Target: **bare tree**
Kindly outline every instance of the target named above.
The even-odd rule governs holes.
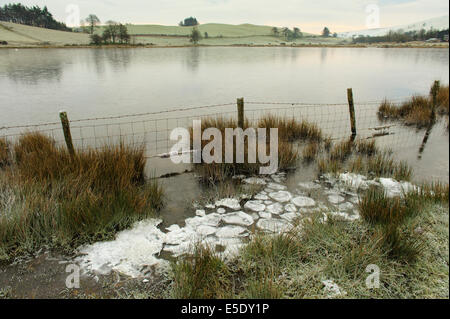
[[[94,14],[90,14],[86,19],[86,22],[89,24],[90,28],[90,34],[93,34],[95,26],[100,23],[100,19]]]

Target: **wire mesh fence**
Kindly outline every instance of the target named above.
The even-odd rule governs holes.
[[[194,120],[200,120],[208,118],[233,118],[237,120],[237,110],[235,102],[221,104],[198,106],[181,107],[164,111],[80,119],[69,119],[72,138],[75,148],[83,150],[90,148],[99,149],[106,145],[122,142],[131,145],[144,145],[146,157],[160,157],[166,155],[177,141],[170,138],[170,134],[174,128],[190,128]],[[341,140],[351,136],[351,128],[348,102],[331,104],[319,103],[289,102],[245,101],[245,119],[254,124],[263,117],[269,114],[299,120],[304,120],[317,124],[324,134],[334,140]],[[357,138],[376,138],[379,145],[392,148],[421,146],[425,131],[404,126],[400,123],[383,121],[378,118],[378,107],[382,101],[366,101],[364,102],[355,102],[355,114]],[[0,138],[4,138],[10,142],[14,142],[22,135],[29,132],[39,132],[53,138],[58,145],[64,145],[65,140],[60,121],[40,124],[9,126],[0,127]]]

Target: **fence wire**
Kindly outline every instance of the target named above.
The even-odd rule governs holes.
[[[78,149],[85,150],[89,148],[99,149],[106,145],[122,142],[131,145],[141,145],[145,147],[145,157],[160,157],[168,153],[176,142],[170,139],[170,134],[174,128],[190,128],[194,120],[200,120],[208,118],[237,118],[236,102],[210,105],[178,107],[170,110],[113,116],[78,119],[71,119],[69,114],[71,133],[74,146]],[[293,102],[267,102],[245,101],[245,118],[253,124],[263,117],[268,114],[299,120],[305,120],[318,125],[325,135],[336,141],[348,138],[351,134],[349,108],[348,103],[315,103]],[[377,114],[379,105],[383,101],[355,102],[357,138],[376,138],[378,145],[391,148],[419,147],[426,131],[404,126],[400,123],[380,121]],[[10,142],[14,142],[25,133],[34,132],[45,134],[54,139],[57,145],[64,145],[65,141],[60,121],[47,123],[0,127],[0,138],[4,138]]]

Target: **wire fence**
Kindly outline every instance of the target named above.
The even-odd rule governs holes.
[[[135,114],[130,114],[80,119],[70,119],[69,113],[70,128],[74,147],[83,150],[90,148],[99,149],[106,145],[122,142],[132,145],[144,145],[146,158],[167,156],[176,141],[170,139],[170,134],[174,128],[190,128],[194,120],[201,120],[207,118],[237,118],[236,102],[210,105],[178,107],[170,110]],[[336,141],[348,138],[351,134],[351,123],[348,103],[315,103],[293,102],[245,101],[245,118],[251,123],[256,123],[259,119],[268,114],[299,120],[305,120],[317,124],[325,135]],[[419,148],[424,136],[424,131],[405,126],[400,123],[381,121],[378,117],[378,107],[382,101],[360,101],[354,103],[357,138],[377,138],[377,144],[390,148],[415,147]],[[58,145],[65,145],[65,138],[61,125],[61,121],[29,125],[5,126],[0,128],[0,137],[12,142],[16,141],[22,135],[29,132],[40,132],[53,138]],[[398,99],[393,102],[400,102],[404,99]]]

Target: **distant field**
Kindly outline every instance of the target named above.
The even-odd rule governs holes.
[[[7,41],[11,45],[19,46],[26,45],[42,45],[47,44],[54,45],[77,44],[87,44],[90,42],[88,34],[75,33],[53,30],[42,28],[34,27],[6,22],[0,22],[0,41]]]
[[[217,24],[210,23],[210,24],[199,25],[198,29],[203,35],[206,31],[210,37],[217,37],[221,36],[226,37],[240,37],[247,36],[270,35],[272,27],[268,26],[262,26],[247,24],[239,25]],[[192,32],[192,27],[169,26],[153,25],[127,25],[130,34],[166,35],[172,35],[187,36]]]

